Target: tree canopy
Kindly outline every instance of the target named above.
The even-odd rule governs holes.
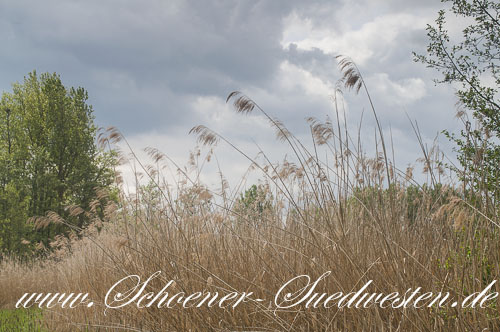
[[[89,93],[83,88],[65,88],[59,75],[46,73],[39,75],[34,71],[25,77],[23,82],[13,84],[13,91],[3,93],[0,106],[0,248],[4,251],[12,253],[24,253],[32,251],[35,245],[42,243],[47,246],[55,235],[69,231],[65,225],[50,223],[46,213],[54,212],[79,228],[84,227],[87,222],[84,213],[70,216],[64,208],[70,205],[79,206],[83,210],[87,209],[96,195],[96,188],[110,187],[113,181],[113,170],[114,159],[110,153],[105,153],[98,148],[96,140],[97,127],[94,123],[93,109],[87,102]]]
[[[500,129],[500,2],[487,0],[442,0],[443,3],[452,3],[447,10],[440,10],[434,25],[427,25],[427,34],[429,41],[426,55],[415,55],[415,59],[438,71],[443,75],[435,82],[455,84],[458,89],[457,93],[461,106],[458,113],[465,126],[459,136],[445,132],[448,137],[456,143],[459,161],[463,170],[456,169],[463,182],[471,191],[483,196],[495,206],[500,200]],[[467,115],[467,111],[471,111],[477,125],[475,127]],[[460,19],[450,24],[450,15]]]

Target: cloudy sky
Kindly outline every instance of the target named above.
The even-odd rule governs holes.
[[[397,165],[403,169],[421,155],[407,116],[419,123],[423,137],[430,143],[441,129],[457,130],[461,124],[454,118],[456,101],[452,87],[433,85],[437,73],[413,61],[411,52],[424,53],[427,43],[425,25],[433,22],[443,4],[436,0],[354,0],[350,1],[244,0],[191,1],[187,0],[89,0],[85,1],[65,0],[0,0],[0,90],[11,91],[11,82],[20,81],[31,71],[59,73],[66,85],[86,87],[99,126],[117,126],[136,150],[153,145],[182,164],[196,144],[195,138],[187,134],[194,125],[203,124],[217,131],[252,154],[256,151],[255,142],[277,160],[290,153],[283,144],[273,141],[274,133],[260,115],[240,116],[224,100],[231,91],[238,90],[248,95],[269,113],[279,118],[296,134],[307,139],[309,129],[304,119],[309,116],[324,119],[333,112],[331,96],[340,74],[334,57],[339,54],[351,56],[360,68],[372,96],[385,132],[392,132]],[[355,128],[364,109],[363,128],[367,141],[373,137],[374,123],[365,94],[346,95],[348,123]],[[231,178],[242,174],[249,164],[228,147],[220,146],[216,150],[223,171]],[[445,151],[451,153],[451,145],[441,136],[440,141]]]

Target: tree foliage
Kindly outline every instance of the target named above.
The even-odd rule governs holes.
[[[500,197],[499,180],[500,149],[498,141],[500,135],[500,2],[485,0],[441,0],[445,3],[451,3],[449,10],[440,10],[434,25],[426,26],[429,42],[426,55],[415,55],[415,60],[439,71],[443,75],[435,82],[453,84],[458,88],[457,93],[461,106],[458,116],[463,120],[465,127],[458,136],[445,131],[446,135],[456,143],[461,170],[456,169],[464,182],[470,185],[471,189],[493,199],[494,204]],[[471,111],[477,125],[473,127],[467,115],[467,110]],[[449,14],[456,19],[450,25]],[[457,33],[457,27],[462,33]]]
[[[83,213],[70,215],[64,208],[70,205],[78,205],[84,210],[89,208],[96,195],[96,188],[108,187],[112,184],[113,176],[112,168],[114,161],[112,154],[103,152],[97,148],[96,137],[97,128],[95,124],[91,106],[87,104],[88,94],[84,88],[66,88],[58,75],[45,73],[39,76],[33,71],[20,83],[13,84],[13,92],[2,94],[0,121],[0,248],[8,252],[22,253],[31,251],[36,243],[42,242],[46,247],[55,235],[67,232],[69,227],[61,224],[55,224],[46,217],[49,211],[55,212],[67,221],[80,228],[85,226],[88,221]],[[26,222],[30,218],[34,222]]]

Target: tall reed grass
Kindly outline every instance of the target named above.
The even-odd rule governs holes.
[[[451,296],[462,298],[483,288],[499,276],[500,248],[497,220],[479,205],[470,205],[459,185],[441,184],[442,167],[422,145],[425,169],[433,180],[421,186],[413,180],[412,169],[400,170],[394,167],[377,118],[376,150],[371,156],[361,148],[360,132],[352,136],[340,119],[342,110],[336,106],[333,120],[322,121],[308,118],[314,147],[308,149],[284,125],[243,94],[235,92],[227,97],[239,113],[260,112],[277,132],[277,137],[293,151],[294,159],[275,164],[264,153],[261,161],[250,158],[222,135],[202,125],[192,129],[201,144],[211,145],[225,143],[243,154],[261,175],[260,183],[247,192],[230,190],[223,178],[219,189],[211,189],[182,172],[174,191],[162,178],[160,165],[174,163],[167,156],[154,149],[147,149],[153,161],[151,166],[140,164],[150,186],[139,186],[134,196],[121,195],[118,203],[106,203],[106,194],[102,192],[90,211],[74,211],[94,217],[94,223],[85,230],[83,238],[61,238],[54,243],[51,258],[26,266],[17,264],[12,260],[2,262],[0,273],[0,305],[11,307],[24,292],[88,292],[95,305],[91,308],[43,310],[43,318],[50,331],[393,331],[494,331],[500,329],[498,303],[482,309],[443,308],[399,309],[372,307],[366,309],[306,308],[302,305],[288,310],[278,310],[268,302],[247,302],[234,309],[213,307],[159,309],[154,307],[139,309],[132,305],[117,309],[104,310],[104,295],[113,284],[127,275],[139,275],[144,279],[160,269],[163,273],[151,283],[147,290],[159,290],[170,280],[176,280],[171,289],[189,294],[202,290],[225,293],[232,291],[253,291],[255,298],[272,300],[281,285],[295,276],[307,274],[314,280],[329,270],[332,274],[315,290],[320,293],[349,292],[358,289],[371,279],[373,291],[384,294],[420,287],[427,292],[450,292]],[[353,63],[346,57],[339,61],[343,76],[335,95],[346,89],[364,90],[369,95],[362,77]],[[115,130],[104,141],[114,143],[123,137]],[[319,150],[328,152],[327,159],[319,157]]]

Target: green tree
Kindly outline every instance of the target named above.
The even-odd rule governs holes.
[[[20,83],[13,84],[13,91],[2,95],[1,108],[5,110],[1,115],[0,124],[1,139],[0,148],[0,176],[1,180],[0,197],[0,224],[2,229],[0,246],[7,251],[19,251],[19,241],[23,238],[25,243],[42,241],[46,245],[54,235],[66,232],[68,228],[62,224],[45,223],[42,228],[26,224],[26,217],[46,216],[47,212],[54,211],[68,221],[79,227],[84,227],[87,222],[85,215],[71,216],[64,210],[66,206],[75,204],[87,210],[95,197],[95,188],[110,187],[113,180],[112,168],[114,161],[113,156],[98,149],[96,142],[96,128],[91,106],[87,103],[88,95],[84,88],[66,88],[62,83],[59,75],[45,73],[39,76],[33,71]],[[13,209],[18,212],[16,218],[12,213]]]
[[[269,190],[266,186],[260,184],[256,185],[254,184],[243,193],[240,193],[240,197],[236,203],[236,211],[241,214],[245,216],[249,220],[256,220],[260,219],[264,216],[265,212],[269,212],[272,208],[272,196]]]
[[[427,25],[428,44],[426,56],[414,54],[415,60],[439,71],[443,76],[435,81],[439,83],[452,83],[458,86],[457,96],[464,109],[458,113],[464,122],[465,127],[458,136],[445,131],[446,135],[457,144],[458,158],[463,170],[456,169],[464,182],[472,192],[479,193],[495,206],[500,197],[499,179],[500,149],[498,142],[500,135],[500,100],[499,96],[500,76],[500,2],[484,0],[442,0],[442,2],[451,3],[451,7],[446,10],[440,10],[434,25]],[[452,26],[446,22],[449,13],[460,19]],[[472,115],[478,126],[473,127],[467,116],[467,110],[472,111]],[[460,24],[461,34],[450,33],[446,27],[457,28]]]

